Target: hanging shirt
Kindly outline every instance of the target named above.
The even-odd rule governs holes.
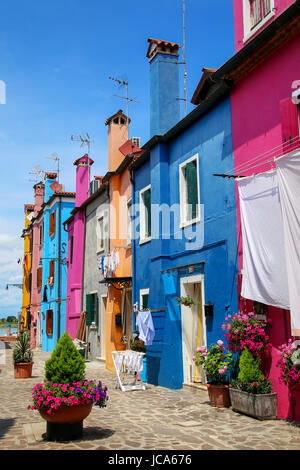
[[[151,311],[149,310],[144,310],[146,311],[141,311],[138,313],[136,325],[138,329],[139,333],[139,339],[140,339],[145,342],[145,346],[151,346],[153,342],[153,340],[155,336],[155,331],[152,318]]]

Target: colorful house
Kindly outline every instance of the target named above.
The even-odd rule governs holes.
[[[57,342],[66,329],[67,280],[68,233],[64,230],[63,221],[69,217],[75,203],[75,193],[71,192],[65,192],[62,186],[56,181],[57,173],[47,173],[45,183],[45,202],[43,206],[44,216],[44,237],[42,257],[42,299],[41,304],[42,326],[42,351],[53,351]]]
[[[31,320],[31,345],[34,349],[37,346],[41,346],[41,334],[40,311],[41,303],[42,281],[42,267],[40,262],[42,257],[43,239],[43,212],[42,207],[44,200],[45,184],[41,182],[34,185],[34,211],[30,226],[32,239],[32,256],[31,279],[31,300],[30,304]]]
[[[67,226],[68,250],[67,267],[68,265],[67,286],[67,295],[66,324],[66,329],[73,339],[76,337],[77,330],[80,318],[82,303],[82,277],[83,269],[84,247],[85,217],[85,212],[82,203],[89,197],[90,185],[90,170],[91,166],[94,162],[86,154],[82,157],[77,159],[74,163],[76,167],[76,189],[75,206],[71,213],[70,217],[61,219],[64,221],[64,227]]]
[[[202,83],[194,97],[194,104],[199,104],[207,97],[215,84],[224,80],[231,89],[232,129],[234,164],[232,171],[227,173],[233,185],[233,176],[247,176],[271,170],[275,159],[299,146],[299,102],[291,97],[299,86],[300,68],[299,58],[300,42],[300,2],[288,0],[233,0],[234,15],[236,54],[206,80]],[[290,311],[257,302],[253,305],[252,299],[240,299],[240,310],[252,311],[254,307],[265,315],[270,327],[270,340],[272,344],[271,357],[267,358],[265,367],[278,398],[278,417],[285,419],[294,417],[294,408],[288,387],[279,382],[280,369],[276,366],[280,355],[279,347],[291,337]],[[243,251],[239,202],[237,196],[238,261],[239,269],[238,281],[240,290],[243,274]]]
[[[128,137],[128,125],[127,118],[120,109],[118,112],[106,120],[108,128],[108,172],[103,179],[103,183],[109,183],[110,205],[109,239],[110,243],[109,255],[103,259],[106,266],[104,278],[101,283],[108,286],[106,306],[105,332],[106,352],[105,351],[107,369],[113,371],[114,369],[111,353],[116,350],[123,350],[129,347],[133,334],[134,324],[132,310],[132,248],[130,235],[131,231],[131,184],[128,169],[129,164],[133,162],[141,152]]]
[[[29,227],[33,216],[34,206],[31,204],[25,204],[24,209],[25,216],[25,220],[24,229],[22,233],[22,238],[24,238],[24,245],[23,268],[23,285],[22,302],[21,325],[22,328],[30,328],[30,322],[31,318],[30,313],[30,307],[31,285],[31,265],[32,243],[32,233]]]
[[[176,99],[179,95],[179,79],[177,66],[179,45],[165,41],[151,39],[147,54],[150,64],[150,140],[142,147],[144,154],[130,166],[132,185],[132,204],[135,209],[133,216],[133,304],[137,303],[139,310],[150,308],[155,330],[154,342],[147,347],[146,382],[176,389],[202,382],[201,371],[194,367],[193,355],[199,345],[209,345],[223,338],[222,324],[226,314],[237,310],[237,292],[236,283],[237,265],[236,206],[234,185],[230,181],[212,176],[216,173],[226,173],[233,165],[230,98],[226,83],[218,83],[208,98],[181,121]],[[179,306],[176,299],[181,297],[191,297],[195,303],[191,307]],[[205,69],[202,82],[209,73]]]

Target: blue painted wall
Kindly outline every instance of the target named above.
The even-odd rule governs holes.
[[[55,201],[51,208],[46,206],[44,210],[44,237],[42,261],[43,265],[43,283],[41,301],[42,325],[42,351],[53,351],[56,345],[58,337],[58,303],[56,302],[59,298],[64,300],[60,304],[60,308],[59,337],[61,337],[66,328],[66,306],[67,284],[67,265],[65,261],[67,257],[68,241],[68,235],[63,226],[63,222],[69,218],[74,207],[75,203],[73,199],[67,201],[61,198],[61,223],[59,226],[59,203],[60,197],[56,197]],[[47,302],[43,302],[44,288],[49,276],[49,264],[52,259],[56,259],[55,264],[54,286],[47,285]],[[46,335],[46,310],[53,309],[53,335]],[[49,236],[49,226],[50,214],[56,210],[56,226],[55,235],[52,237]],[[59,234],[60,236],[60,257],[61,261],[58,263],[59,253]],[[60,272],[60,287],[58,281]]]
[[[233,180],[213,176],[214,173],[225,173],[233,168],[233,159],[231,129],[231,116],[230,99],[225,99],[178,135],[167,142],[157,144],[150,152],[150,156],[145,163],[134,171],[133,202],[139,202],[139,191],[151,183],[151,204],[180,204],[179,181],[179,165],[195,154],[199,154],[200,203],[204,205],[204,234],[203,247],[200,242],[195,243],[191,250],[188,238],[193,236],[194,226],[181,230],[178,222],[174,225],[171,237],[164,239],[165,228],[160,226],[158,239],[140,245],[139,239],[133,241],[133,302],[139,302],[139,294],[141,289],[149,288],[149,309],[159,311],[152,313],[156,334],[153,345],[147,348],[147,382],[176,389],[182,387],[183,379],[183,368],[181,322],[181,310],[178,306],[175,298],[180,296],[180,278],[187,275],[187,269],[175,270],[168,276],[161,271],[195,263],[194,275],[204,273],[205,303],[211,302],[215,305],[213,319],[206,319],[207,346],[225,337],[221,327],[226,315],[230,312],[237,311],[237,299],[236,276],[238,271],[237,260],[237,236],[235,186]],[[134,220],[133,230],[139,232],[139,226]],[[182,239],[176,239],[182,230],[185,230]],[[152,207],[152,236],[153,232],[153,205]]]

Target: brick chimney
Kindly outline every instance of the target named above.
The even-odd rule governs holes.
[[[74,163],[74,165],[77,166],[76,175],[76,188],[75,207],[80,207],[83,202],[89,197],[90,191],[90,168],[94,161],[89,158],[86,153],[84,156],[78,159]]]
[[[166,41],[148,38],[149,45],[147,55],[150,65],[150,138],[156,135],[163,135],[180,120],[179,83],[178,52],[180,45]]]
[[[108,127],[108,171],[115,171],[119,166],[124,159],[124,155],[120,152],[119,148],[128,140],[128,132],[127,117],[120,109],[117,113],[107,119],[105,123]],[[128,125],[130,122],[129,118]]]
[[[36,217],[40,210],[44,201],[45,190],[45,186],[43,182],[38,182],[40,183],[35,184],[33,188],[34,188],[34,216]]]

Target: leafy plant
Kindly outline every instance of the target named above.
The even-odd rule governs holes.
[[[249,350],[245,348],[242,353],[240,359],[239,365],[240,369],[237,380],[232,380],[231,384],[233,387],[249,393],[258,394],[264,394],[272,392],[271,382],[265,378],[263,374],[260,369],[260,359],[253,356]]]
[[[85,366],[85,361],[73,343],[72,339],[68,333],[64,333],[57,343],[57,344],[49,360],[45,364],[45,377],[50,383],[69,384],[75,382],[84,380]]]
[[[196,350],[196,354],[193,358],[197,366],[201,366],[205,369],[207,376],[207,381],[212,384],[219,385],[229,383],[229,374],[232,368],[234,363],[233,356],[231,352],[226,352],[223,341],[219,340],[207,350],[205,346],[201,347]]]
[[[189,306],[198,304],[200,302],[195,301],[193,298],[189,297],[176,297],[176,301],[178,302],[178,305],[184,305]]]
[[[146,347],[144,341],[137,338],[130,342],[130,349],[134,351],[141,352],[146,352]]]
[[[279,362],[278,360],[277,366],[281,368],[280,379],[281,383],[288,385],[292,385],[296,383],[300,383],[300,350],[298,350],[296,345],[290,339],[287,344],[282,345],[280,348],[281,352],[281,356]]]
[[[28,332],[25,332],[18,337],[18,340],[13,351],[13,362],[16,363],[31,363],[33,358],[33,353],[30,347],[30,336]]]

